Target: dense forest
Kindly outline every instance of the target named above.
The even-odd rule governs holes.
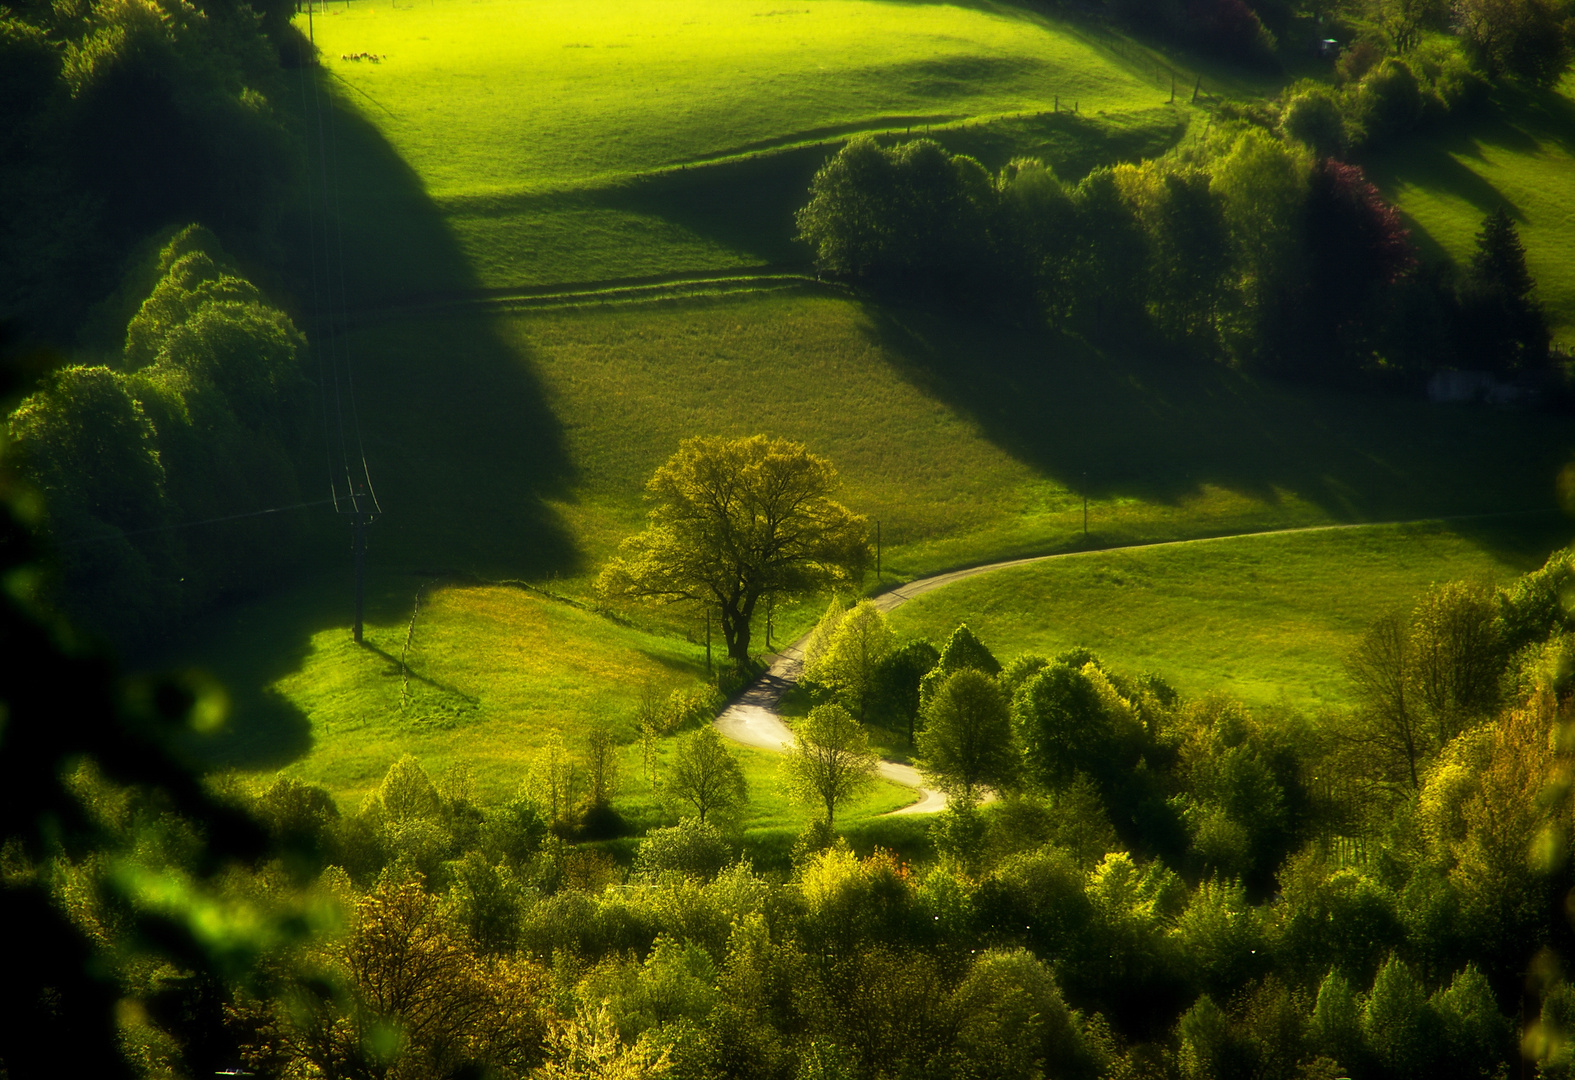
[[[131,647],[282,578],[301,561],[307,525],[274,517],[197,546],[173,525],[307,502],[304,478],[323,379],[308,339],[297,186],[304,147],[275,104],[313,60],[286,4],[62,0],[0,10],[0,306],[8,363],[0,629],[11,669],[0,705],[0,910],[36,944],[7,961],[0,1075],[371,1077],[1481,1077],[1575,1073],[1575,819],[1572,810],[1575,548],[1502,587],[1444,582],[1371,627],[1345,662],[1354,709],[1321,715],[1178,692],[1159,674],[1117,670],[1086,649],[999,657],[964,625],[945,641],[901,641],[869,605],[834,603],[812,637],[804,703],[812,715],[894,732],[951,799],[916,844],[858,850],[834,828],[833,800],[788,850],[747,847],[732,812],[749,797],[712,729],[709,691],[649,707],[641,728],[680,739],[693,774],[622,779],[672,790],[670,826],[622,836],[605,732],[587,731],[539,752],[510,801],[481,801],[463,764],[435,776],[405,757],[358,806],[296,779],[205,781],[182,750],[225,715],[224,691],[199,674],[125,680],[80,631]],[[1356,3],[1295,12],[1275,2],[1113,3],[1056,10],[1259,70],[1275,70],[1316,31],[1343,46],[1327,71],[1260,105],[1219,104],[1208,135],[1065,183],[1042,161],[1019,158],[997,174],[926,139],[854,138],[816,175],[796,224],[820,271],[882,302],[946,306],[969,318],[1035,319],[1106,348],[1144,348],[1275,377],[1412,393],[1434,371],[1484,368],[1562,407],[1564,378],[1511,215],[1489,213],[1467,266],[1425,262],[1360,166],[1364,152],[1451,125],[1501,81],[1550,86],[1571,63],[1570,12],[1544,0]]]

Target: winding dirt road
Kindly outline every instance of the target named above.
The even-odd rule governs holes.
[[[1066,559],[1118,551],[1133,551],[1224,542],[1248,537],[1324,532],[1554,513],[1554,509],[1493,514],[1460,515],[1400,521],[1326,525],[1262,530],[1203,538],[1124,545],[1007,560],[934,575],[896,586],[870,598],[877,609],[886,613],[923,594],[973,576],[1056,559]],[[782,753],[792,744],[793,734],[776,711],[783,697],[801,678],[806,634],[776,655],[767,672],[754,681],[714,722],[721,734],[741,744]],[[896,815],[940,812],[948,803],[943,792],[924,787],[922,775],[914,767],[883,759],[878,775],[918,791],[917,801],[890,813]]]

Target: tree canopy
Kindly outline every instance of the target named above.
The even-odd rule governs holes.
[[[828,825],[833,822],[837,806],[869,784],[874,779],[879,759],[869,747],[867,735],[862,726],[840,705],[816,706],[794,729],[794,740],[785,757],[782,766],[785,785],[793,796],[802,802],[824,805]]]
[[[946,678],[935,691],[925,710],[925,728],[918,736],[917,757],[920,768],[948,794],[968,804],[974,804],[985,787],[1001,787],[1014,779],[1020,755],[1013,736],[1007,699],[995,679],[977,670],[963,667]]]
[[[681,737],[666,782],[666,791],[675,799],[690,806],[703,824],[708,813],[729,810],[747,801],[747,786],[740,764],[729,751],[714,727],[707,725]]]
[[[796,442],[759,435],[743,438],[700,436],[684,440],[675,454],[656,470],[646,488],[651,505],[648,528],[624,541],[620,555],[608,563],[597,582],[602,595],[694,604],[718,613],[729,657],[744,662],[750,657],[751,621],[759,604],[768,597],[798,595],[854,582],[871,558],[866,520],[832,499],[837,477],[833,465]]]

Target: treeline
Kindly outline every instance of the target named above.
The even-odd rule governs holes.
[[[517,797],[502,805],[478,805],[462,766],[433,780],[413,758],[397,762],[358,810],[342,812],[324,791],[288,778],[243,801],[280,853],[203,884],[190,867],[201,836],[156,797],[78,769],[71,787],[109,831],[98,853],[31,863],[119,980],[124,1043],[144,1074],[244,1067],[259,1075],[818,1078],[975,1077],[1494,1077],[1524,1065],[1543,1077],[1567,1076],[1575,1040],[1574,938],[1565,910],[1575,879],[1575,816],[1568,796],[1575,623],[1562,599],[1575,582],[1575,551],[1558,552],[1542,570],[1497,591],[1459,583],[1433,588],[1411,609],[1379,622],[1350,656],[1355,713],[1316,720],[1209,696],[1188,701],[1155,676],[1127,677],[1085,650],[999,659],[963,626],[941,648],[897,641],[867,605],[827,612],[811,664],[821,698],[914,734],[919,763],[954,795],[922,851],[858,853],[816,821],[781,861],[751,863],[724,808],[648,832],[625,859],[614,848],[574,842],[564,806],[573,755],[560,740],[540,751]],[[151,948],[134,930],[149,911],[199,931],[230,967],[208,972]],[[581,785],[580,810],[619,791],[606,777]],[[973,807],[986,785],[1002,796],[994,806]],[[595,732],[578,760],[595,772]],[[1396,733],[1400,712],[1414,721],[1410,740]]]
[[[0,322],[16,321],[27,333],[58,344],[70,343],[92,305],[114,289],[125,260],[156,231],[197,219],[254,254],[271,253],[286,190],[296,182],[300,152],[275,111],[277,98],[295,88],[281,70],[281,59],[294,63],[305,57],[305,41],[291,25],[293,0],[162,0],[22,0],[0,11],[0,188],[8,194],[0,208]]]
[[[821,271],[890,294],[977,311],[1036,311],[1053,324],[1101,343],[1176,348],[1252,370],[1329,381],[1374,377],[1405,382],[1444,368],[1487,369],[1505,377],[1542,370],[1547,365],[1549,335],[1513,222],[1502,209],[1486,218],[1471,263],[1460,272],[1420,263],[1396,214],[1355,166],[1313,152],[1301,139],[1315,141],[1309,92],[1291,98],[1282,137],[1245,123],[1205,143],[1187,144],[1161,159],[1097,169],[1069,185],[1038,160],[1019,159],[993,177],[978,162],[921,139],[885,148],[868,136],[852,141],[818,172],[797,224]]]
[[[1282,0],[1045,0],[1042,6],[1065,16],[1105,18],[1144,36],[1255,67],[1274,69],[1296,56],[1329,55],[1326,43],[1333,41],[1343,56],[1406,55],[1431,36],[1447,38],[1490,78],[1510,77],[1541,86],[1553,86],[1569,67],[1575,38],[1574,8],[1565,0],[1353,0],[1343,3],[1297,4]]]
[[[134,312],[125,327],[123,346],[106,363],[69,365],[55,370],[8,417],[8,457],[16,471],[45,497],[46,529],[58,556],[50,599],[77,624],[125,644],[163,629],[222,596],[259,587],[296,554],[303,536],[304,515],[281,514],[233,525],[220,521],[193,529],[181,527],[246,511],[293,506],[302,502],[296,470],[305,445],[307,381],[301,367],[306,341],[285,314],[271,306],[227,258],[212,233],[193,225],[177,232],[132,270],[116,299]]]

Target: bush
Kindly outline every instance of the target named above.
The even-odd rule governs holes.
[[[635,855],[635,871],[643,876],[654,879],[670,873],[710,881],[734,858],[733,849],[715,825],[689,818],[676,826],[651,830],[640,842]]]
[[[1286,135],[1306,145],[1319,157],[1338,157],[1344,154],[1347,142],[1344,117],[1339,100],[1335,93],[1322,86],[1312,85],[1292,95],[1286,103],[1281,120],[1282,129]]]
[[[1411,67],[1402,60],[1390,58],[1383,61],[1362,79],[1357,89],[1355,100],[1356,121],[1368,145],[1383,144],[1413,130],[1423,116],[1423,95],[1421,85]]]
[[[993,275],[989,239],[996,201],[992,178],[973,158],[951,154],[930,139],[918,139],[887,150],[866,135],[852,140],[813,177],[808,205],[797,213],[798,238],[811,246],[819,271],[884,289],[899,289],[932,299],[978,302],[988,298]]]

